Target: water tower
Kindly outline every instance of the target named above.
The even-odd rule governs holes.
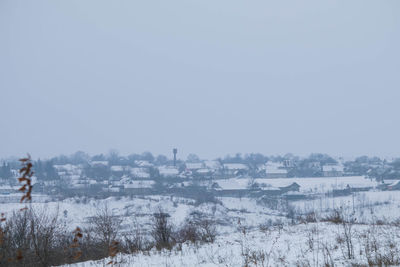
[[[174,166],[176,166],[176,160],[177,148],[175,148],[173,149],[174,159]]]

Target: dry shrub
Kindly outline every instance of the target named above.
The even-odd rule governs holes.
[[[172,235],[172,231],[173,227],[169,219],[170,215],[169,214],[164,212],[163,212],[160,208],[158,212],[153,214],[153,222],[151,234],[155,242],[156,248],[160,249],[164,248],[171,249],[174,244],[175,243]]]
[[[138,223],[135,221],[132,226],[132,229],[128,232],[123,235],[124,246],[125,252],[130,253],[134,253],[139,251],[148,250],[150,246],[145,238],[145,236],[144,231],[140,228]]]
[[[35,210],[31,208],[22,212],[14,212],[12,216],[8,219],[4,228],[4,240],[1,246],[1,251],[0,266],[30,266],[34,265],[41,266],[51,266],[64,261],[64,252],[65,244],[68,244],[63,226],[59,223],[57,214],[51,215],[44,211]]]
[[[332,213],[323,218],[322,221],[329,222],[331,222],[335,224],[339,224],[343,223],[343,219],[342,214],[340,210],[335,209],[335,210],[332,211]]]
[[[305,214],[298,217],[297,220],[301,223],[313,223],[317,222],[317,216],[315,212],[314,211],[310,211],[312,212],[309,212]]]

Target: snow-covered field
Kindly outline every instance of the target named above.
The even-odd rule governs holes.
[[[324,223],[311,223],[298,225],[289,225],[282,228],[258,229],[247,231],[237,231],[228,235],[221,235],[213,244],[197,244],[185,243],[170,250],[158,251],[154,249],[150,251],[127,255],[120,254],[113,259],[117,266],[233,266],[367,266],[369,257],[375,257],[374,253],[368,250],[368,238],[378,238],[383,242],[400,242],[400,227],[380,226],[371,227],[364,225],[357,225],[352,230],[353,251],[354,257],[349,259],[347,253],[346,246],[338,239],[344,236],[343,228],[339,225]],[[112,259],[109,258],[97,261],[92,261],[71,265],[78,267],[105,266]],[[382,244],[379,251],[385,256],[390,257],[399,252],[397,247],[390,250],[390,246],[386,247]],[[373,228],[374,233],[370,234]]]
[[[349,196],[337,197],[334,198],[322,196],[312,200],[295,201],[291,203],[294,208],[303,213],[315,212],[319,214],[324,214],[334,209],[338,209],[341,207],[348,207],[353,210],[357,215],[359,222],[369,223],[378,218],[385,221],[392,221],[398,219],[400,216],[400,191],[368,191],[366,192],[359,192]]]
[[[70,198],[53,202],[51,197],[44,195],[33,195],[34,203],[28,204],[35,208],[47,210],[51,213],[58,213],[61,221],[72,231],[77,226],[85,228],[88,224],[88,218],[95,216],[98,210],[106,206],[115,215],[122,219],[121,232],[130,231],[134,224],[139,226],[149,234],[153,214],[160,209],[170,214],[171,222],[178,228],[194,211],[217,222],[218,235],[214,243],[200,244],[183,243],[170,250],[159,251],[155,249],[130,255],[118,255],[117,259],[121,266],[247,266],[311,266],[329,266],[325,263],[334,262],[336,266],[349,266],[354,263],[366,264],[368,260],[367,241],[366,236],[380,241],[382,254],[396,253],[400,255],[399,245],[390,246],[391,242],[399,244],[400,232],[400,191],[380,191],[374,190],[355,193],[353,195],[333,198],[320,193],[337,188],[345,188],[348,184],[353,187],[361,187],[376,186],[376,182],[360,177],[340,177],[336,178],[256,179],[257,183],[267,183],[272,187],[286,186],[294,182],[299,184],[303,193],[307,192],[317,197],[313,199],[290,201],[284,209],[271,209],[255,198],[219,197],[217,203],[205,203],[197,205],[194,199],[160,195],[139,197],[112,197],[100,200],[83,197]],[[355,218],[351,234],[354,245],[354,255],[349,259],[343,239],[345,232],[343,225],[323,221],[325,217],[332,213],[332,209],[341,209]],[[6,217],[25,206],[19,202],[19,194],[0,195],[0,210]],[[289,208],[295,211],[296,216],[304,216],[315,212],[317,222],[301,223],[288,216]],[[234,178],[224,180],[224,186],[246,186],[250,179]],[[72,266],[104,266],[109,260],[105,259],[100,261],[90,261]]]
[[[253,180],[266,189],[271,188],[276,188],[288,186],[292,184],[292,183],[296,183],[300,185],[300,192],[307,193],[324,193],[330,191],[334,189],[345,189],[348,185],[352,188],[371,187],[375,187],[378,183],[374,180],[366,178],[363,176],[348,176],[344,177],[322,177],[314,178],[316,177],[308,178],[258,178]],[[215,180],[221,188],[229,190],[236,189],[246,189],[251,181],[253,179],[247,178],[232,178],[226,179]]]

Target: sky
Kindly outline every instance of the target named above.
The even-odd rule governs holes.
[[[148,152],[172,156],[172,148],[178,147],[178,158],[193,152],[203,158],[213,158],[229,154],[257,152],[269,155],[291,153],[302,155],[317,152],[340,156],[373,155],[384,156],[399,156],[400,118],[400,0],[334,0],[277,1],[261,0],[150,0],[146,1],[126,0],[38,0],[32,1],[0,0],[0,157],[21,156],[29,152],[34,158],[68,154],[83,150],[93,155],[115,149],[122,154]]]

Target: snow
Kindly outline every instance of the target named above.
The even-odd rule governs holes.
[[[367,192],[358,192],[353,195],[333,198],[322,195],[316,199],[308,200],[296,201],[291,204],[296,209],[302,213],[316,212],[320,214],[326,213],[334,209],[339,209],[342,207],[350,207],[356,214],[359,222],[370,223],[376,218],[380,218],[388,222],[393,221],[399,217],[398,213],[400,206],[400,191],[369,191]]]
[[[131,171],[132,176],[135,178],[150,178],[150,174],[147,172],[145,168],[131,168],[130,173]]]
[[[213,169],[219,169],[221,165],[220,162],[219,162],[215,160],[210,160],[208,161],[204,161],[204,164],[206,168]]]
[[[340,225],[324,222],[297,224],[291,225],[291,219],[287,217],[287,212],[290,207],[299,215],[315,212],[319,220],[336,209],[344,209],[353,212],[359,224],[354,226],[355,250],[359,252],[361,248],[359,244],[369,227],[366,223],[375,222],[379,219],[387,223],[392,223],[399,219],[400,199],[400,191],[380,191],[374,190],[354,193],[353,195],[333,198],[327,192],[349,186],[353,188],[374,187],[379,183],[361,176],[348,177],[288,178],[259,178],[255,179],[245,178],[235,178],[204,181],[204,183],[218,183],[223,190],[247,189],[250,182],[256,182],[269,190],[290,185],[294,182],[300,185],[300,193],[291,194],[306,194],[311,198],[285,203],[278,209],[274,209],[256,198],[219,197],[217,203],[204,203],[198,206],[194,199],[180,197],[159,195],[128,197],[110,197],[106,199],[93,199],[86,197],[68,198],[60,201],[47,195],[33,194],[32,208],[44,209],[52,213],[59,212],[61,221],[72,231],[77,226],[84,228],[88,225],[88,218],[94,216],[106,204],[114,214],[122,219],[122,231],[128,231],[135,220],[148,233],[153,213],[161,209],[172,216],[170,218],[175,227],[181,226],[192,212],[199,212],[203,218],[214,218],[218,223],[218,234],[215,244],[183,244],[181,250],[176,247],[172,250],[141,252],[130,255],[119,254],[117,258],[121,266],[244,266],[246,252],[250,255],[264,255],[264,266],[323,266],[323,252],[313,252],[310,248],[310,244],[314,246],[332,245],[331,251],[335,266],[351,266],[353,262],[367,264],[364,256],[358,253],[353,260],[345,260],[340,248],[333,248],[341,231]],[[0,194],[0,211],[5,213],[6,217],[25,206],[19,203],[21,196],[18,192],[6,195]],[[400,228],[392,225],[374,226],[373,230],[379,233],[378,238],[385,242],[385,233],[388,233],[400,244]],[[150,188],[155,184],[151,179],[139,180],[124,179],[124,188]],[[72,266],[105,266],[109,259],[98,260],[71,265]],[[176,173],[178,169],[165,166],[166,173],[172,170]],[[309,264],[300,264],[308,261]]]
[[[247,189],[250,181],[250,179],[240,178],[229,178],[231,179],[226,179],[214,180],[220,187],[221,189],[226,190],[234,190]]]
[[[207,174],[211,172],[211,170],[209,169],[202,168],[204,169],[198,169],[196,172],[200,174]]]
[[[150,188],[156,183],[153,181],[131,181],[129,184],[125,184],[124,187],[128,189],[131,188],[131,189],[134,188]]]
[[[190,170],[195,170],[203,168],[203,164],[201,163],[186,163],[186,168]]]
[[[261,187],[270,187],[274,188],[285,187],[290,185],[295,182],[300,185],[300,192],[307,192],[322,193],[330,191],[334,189],[344,189],[348,185],[352,188],[374,187],[378,185],[376,181],[368,179],[363,176],[352,176],[348,177],[331,177],[309,178],[257,178],[253,181],[263,186]],[[231,178],[227,179],[220,179],[214,180],[222,189],[227,190],[232,190],[247,189],[249,184],[252,179],[250,178]]]
[[[264,167],[262,167],[266,172],[268,174],[287,174],[287,170],[282,167],[285,167],[281,164],[279,163],[267,162]]]
[[[179,173],[178,169],[176,167],[170,166],[160,166],[162,167],[158,167],[160,168],[158,169],[161,176],[177,176]]]
[[[71,172],[78,169],[78,166],[70,164],[65,164],[63,165],[54,165],[54,168],[58,171],[66,171]]]
[[[344,171],[344,167],[340,165],[324,165],[323,168],[323,172],[342,172]]]
[[[299,178],[265,178],[255,179],[255,182],[261,184],[263,183],[268,184],[274,187],[284,187],[289,185],[295,182],[300,185],[300,192],[309,192],[322,193],[330,191],[334,189],[344,189],[348,185],[352,188],[376,187],[379,184],[374,180],[368,179],[363,176],[351,176],[343,177],[341,176],[339,177]]]
[[[135,160],[135,164],[140,167],[149,167],[153,166],[153,164],[147,161],[141,160]]]
[[[248,168],[245,164],[237,163],[226,163],[223,165],[225,169],[232,170],[247,170]]]
[[[312,223],[300,225],[289,225],[281,227],[273,227],[263,230],[259,229],[243,231],[237,231],[228,235],[219,236],[213,244],[197,244],[185,243],[171,250],[158,251],[154,249],[148,252],[141,252],[129,255],[120,254],[114,259],[120,267],[131,266],[200,266],[204,267],[219,266],[323,266],[326,261],[332,260],[336,266],[367,266],[367,259],[363,253],[354,254],[354,259],[345,259],[343,251],[334,244],[338,244],[337,237],[342,235],[342,229],[336,225],[324,223]],[[394,227],[376,227],[375,231],[380,234],[378,238],[382,240],[388,240],[399,241],[399,229]],[[357,225],[354,229],[354,246],[356,252],[364,250],[363,235],[368,232],[367,226]],[[72,265],[77,267],[104,266],[109,262],[110,258],[97,261],[90,261]],[[323,254],[328,250],[330,255]],[[240,221],[236,226],[240,229]],[[390,251],[382,251],[382,253],[390,253]]]
[[[21,186],[15,186],[5,185],[1,185],[0,187],[0,191],[3,190],[13,190],[17,191],[20,187]]]
[[[108,161],[91,161],[91,165],[94,166],[95,165],[99,165],[108,166]]]
[[[287,174],[287,170],[283,169],[267,168],[266,169],[266,173],[269,174]]]
[[[114,165],[110,167],[110,170],[116,172],[120,172],[124,171],[124,167],[122,166],[116,165]]]

